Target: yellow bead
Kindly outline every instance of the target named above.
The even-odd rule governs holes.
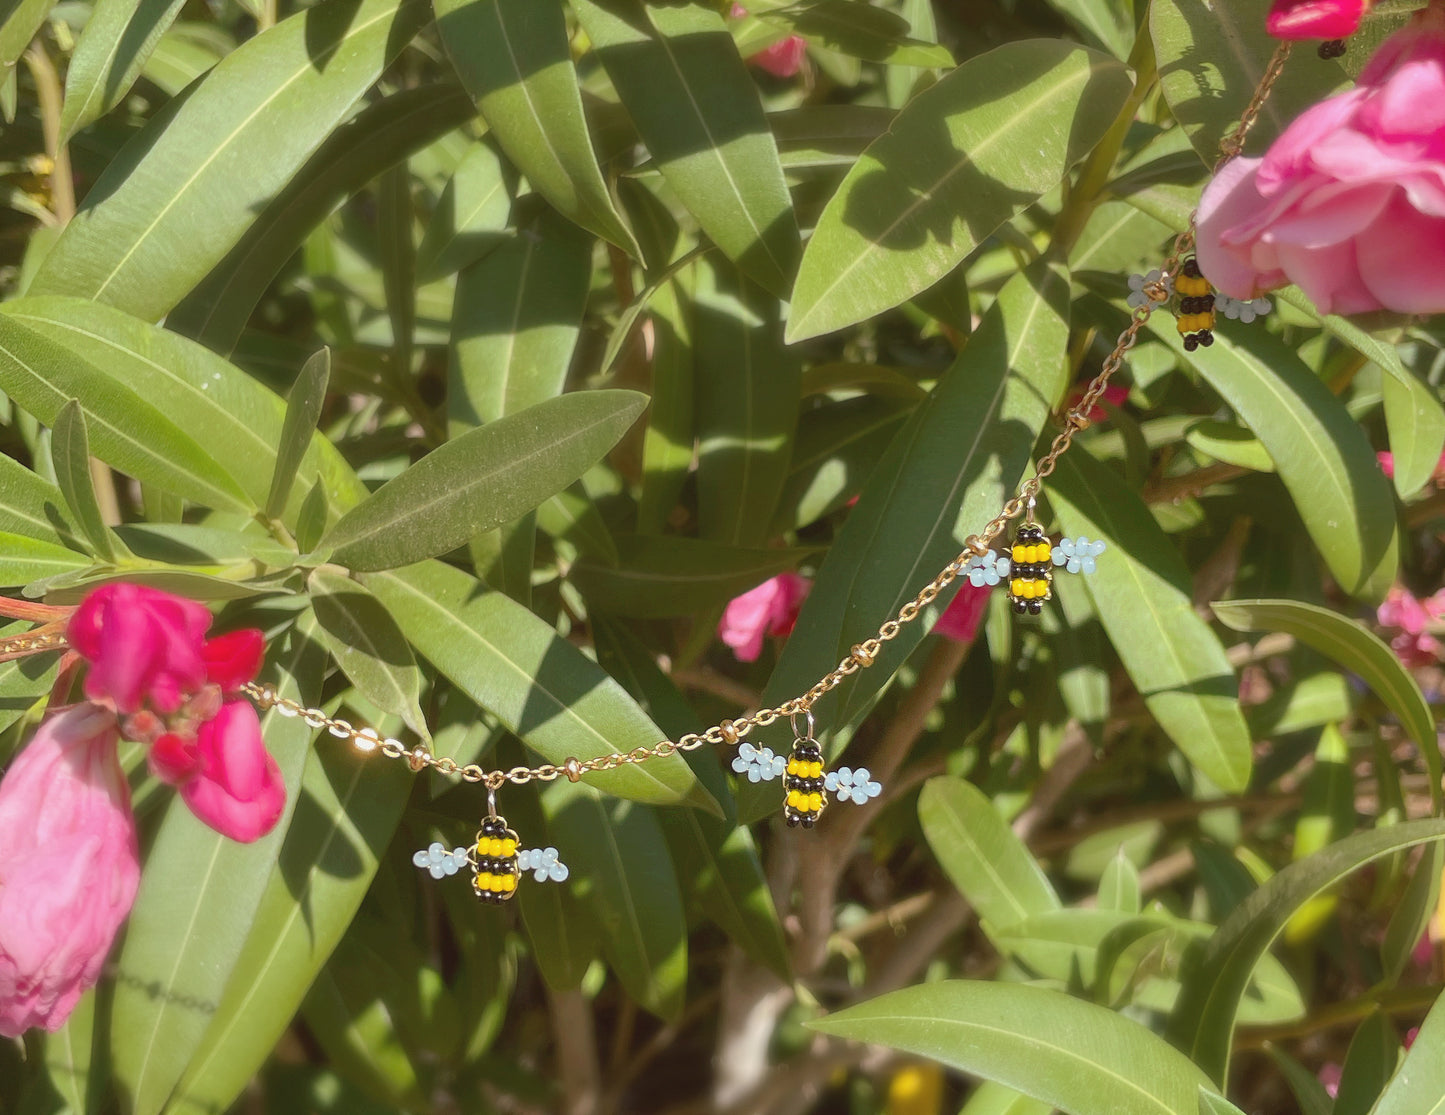
[[[786,804],[791,807],[798,808],[798,801],[801,795],[799,791],[795,790],[790,790],[786,797]]]
[[[497,881],[498,885],[497,889],[503,892],[510,893],[516,889],[517,881],[517,877],[510,875],[504,875],[498,877]]]
[[[476,855],[481,856],[489,855],[487,849],[490,842],[485,838],[478,840],[474,850]]]
[[[1022,579],[1014,579],[1010,585],[1010,591],[1013,596],[1023,596],[1025,583]]]
[[[1023,562],[1027,561],[1026,554],[1028,548],[1021,544],[1016,544],[1012,549],[1012,557],[1015,562]]]
[[[822,776],[823,770],[823,765],[820,760],[810,764],[810,768],[809,777],[816,778]]]
[[[517,842],[511,838],[507,838],[502,843],[501,855],[505,857],[510,857],[515,855],[517,848]]]
[[[1041,544],[1039,548],[1040,552],[1039,561],[1047,561],[1051,559],[1052,555],[1051,543],[1046,542]]]
[[[474,884],[478,890],[490,890],[494,889],[492,885],[493,877],[490,873],[481,873],[475,877]]]
[[[807,807],[810,811],[820,811],[822,807],[822,799],[821,794],[817,792],[808,794]]]

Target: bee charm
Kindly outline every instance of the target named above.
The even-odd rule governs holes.
[[[1212,345],[1214,340],[1212,331],[1215,321],[1215,297],[1210,283],[1202,276],[1194,256],[1184,260],[1179,274],[1174,281],[1174,290],[1179,297],[1177,327],[1187,351],[1194,351],[1199,347]]]
[[[1052,598],[1052,566],[1053,550],[1049,540],[1040,527],[1026,523],[1017,532],[1011,549],[1008,590],[1008,597],[1016,614],[1039,615],[1042,609],[1043,602]]]
[[[564,882],[569,876],[569,868],[559,861],[557,848],[520,849],[519,838],[502,817],[494,815],[484,819],[472,845],[448,851],[440,842],[414,854],[413,863],[437,879],[456,874],[465,866],[471,867],[473,891],[483,903],[499,905],[512,899],[524,872],[532,872],[536,881]]]
[[[788,826],[812,829],[828,804],[828,794],[833,793],[840,802],[862,804],[881,793],[882,785],[872,779],[867,768],[852,769],[844,766],[833,772],[825,771],[821,746],[813,737],[813,718],[810,712],[806,714],[808,727],[805,736],[796,730],[794,745],[786,760],[767,747],[757,747],[747,742],[741,743],[732,763],[732,769],[752,782],[770,781],[782,777],[785,794],[783,810]]]

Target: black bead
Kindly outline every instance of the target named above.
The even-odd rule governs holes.
[[[1346,53],[1346,42],[1342,39],[1320,42],[1317,52],[1320,59],[1329,60],[1341,57]]]
[[[1186,276],[1192,278],[1197,278],[1201,276],[1195,257],[1189,257],[1182,263],[1182,273]]]
[[[1200,344],[1206,347],[1211,346],[1214,342],[1214,338],[1212,332],[1206,329],[1200,331],[1197,335]]]
[[[1192,334],[1184,336],[1183,344],[1185,349],[1190,352],[1195,351],[1199,345],[1199,340],[1197,335]]]
[[[1041,614],[1043,601],[1040,599],[1034,599],[1027,602],[1029,614],[1036,615]]]

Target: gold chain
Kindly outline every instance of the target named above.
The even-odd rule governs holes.
[[[846,678],[874,664],[883,648],[960,576],[971,558],[984,555],[1010,522],[1032,508],[1042,485],[1078,433],[1090,427],[1090,414],[1154,310],[1170,297],[1169,282],[1193,246],[1196,211],[1175,241],[1157,279],[1143,284],[1144,303],[1133,310],[1130,322],[1078,401],[1065,414],[1062,428],[1030,477],[979,532],[965,538],[963,550],[871,637],[853,646],[847,657],[802,694],[776,705],[672,740],[586,759],[569,758],[562,763],[486,770],[477,764],[460,765],[448,756],[434,756],[424,744],[409,749],[399,741],[280,695],[271,685],[248,683],[242,690],[263,709],[272,709],[351,743],[358,750],[405,761],[414,773],[430,769],[495,791],[507,783],[550,782],[564,776],[575,783],[588,773],[601,772],[711,745],[740,743],[754,727],[765,728],[783,718],[807,717],[811,737],[812,706]],[[1222,141],[1214,173],[1239,153],[1290,53],[1291,43],[1280,43],[1235,130]],[[30,637],[36,646],[23,645],[24,635],[0,640],[0,649],[35,650],[66,646],[63,633]]]

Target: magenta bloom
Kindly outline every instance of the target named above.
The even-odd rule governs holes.
[[[99,588],[89,593],[71,618],[66,632],[70,643],[90,664],[84,692],[95,701],[110,700],[120,713],[136,713],[145,701],[162,714],[176,711],[185,695],[197,691],[207,680],[201,646],[212,619],[210,612],[201,604],[146,587],[119,582]]]
[[[0,1035],[13,1037],[37,1025],[53,1032],[63,1024],[84,992],[96,983],[116,933],[132,907],[139,879],[139,856],[127,785],[117,760],[115,719],[110,709],[86,702],[49,716],[0,781]]]
[[[1344,39],[1355,32],[1370,4],[1370,0],[1274,0],[1267,18],[1266,29],[1274,37],[1287,40],[1317,39],[1326,40]]]
[[[181,797],[200,820],[222,835],[243,843],[252,842],[269,832],[280,818],[287,796],[278,765],[265,747],[255,709],[244,700],[225,703],[215,717],[201,724],[191,750],[193,764],[178,780]]]
[[[747,63],[781,78],[791,78],[799,72],[806,52],[806,40],[794,34],[748,57]],[[746,7],[734,0],[729,13],[733,19],[748,15]]]
[[[1396,585],[1391,588],[1386,599],[1377,609],[1376,620],[1382,627],[1397,629],[1390,639],[1392,649],[1403,664],[1412,667],[1433,666],[1445,658],[1445,646],[1426,629],[1431,623],[1445,618],[1445,589],[1422,601],[1406,589]]]
[[[731,648],[739,661],[752,662],[760,656],[765,636],[783,637],[791,633],[802,604],[811,588],[811,581],[797,573],[786,572],[778,575],[730,601],[719,624],[718,633],[722,641]]]
[[[931,632],[959,643],[970,643],[975,639],[980,625],[987,611],[990,592],[989,586],[978,586],[965,582],[933,627]]]
[[[1383,310],[1417,314],[1445,311],[1445,140],[1445,9],[1437,5],[1425,10],[1383,44],[1362,73],[1357,87],[1313,106],[1291,124],[1262,158],[1236,158],[1226,165],[1205,190],[1199,208],[1197,259],[1211,283],[1233,298],[1247,299],[1295,282],[1322,312],[1347,314]]]

